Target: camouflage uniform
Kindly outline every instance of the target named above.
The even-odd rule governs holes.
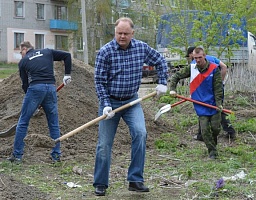
[[[199,116],[199,121],[201,125],[201,130],[203,139],[208,150],[209,156],[217,156],[217,136],[219,135],[221,128],[221,112],[217,112],[216,114],[209,116]],[[213,76],[213,92],[215,100],[216,106],[219,106],[218,107],[222,105],[223,94],[222,81],[220,71],[219,67],[218,69],[217,67],[216,71]],[[179,80],[186,78],[189,78],[191,75],[191,66],[189,65],[177,72],[171,77],[170,84],[170,88],[171,92],[172,90],[176,91],[176,87]],[[200,71],[198,72],[203,73],[207,71],[209,67],[210,63],[207,61],[206,65],[202,70],[199,66],[194,66]]]

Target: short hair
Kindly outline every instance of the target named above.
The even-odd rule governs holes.
[[[129,22],[131,28],[134,29],[134,24],[132,20],[131,19],[131,18],[126,17],[122,17],[118,19],[115,23],[115,27],[119,25],[118,24],[122,21],[127,22]]]
[[[184,57],[189,57],[190,54],[194,52],[192,51],[197,47],[194,46],[190,46],[192,47],[188,47],[186,56]]]
[[[34,46],[28,41],[24,41],[22,42],[21,42],[20,46],[21,48],[25,47],[29,49],[34,49]]]
[[[198,53],[203,52],[204,54],[204,49],[201,47],[196,47],[193,52]]]

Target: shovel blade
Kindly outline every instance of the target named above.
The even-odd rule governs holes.
[[[0,132],[0,138],[10,137],[14,135],[15,135],[16,131],[17,124],[13,125],[9,130],[2,132]]]
[[[167,112],[171,109],[171,105],[169,104],[166,105],[159,109],[160,110],[156,113],[154,121],[156,121],[163,113]]]

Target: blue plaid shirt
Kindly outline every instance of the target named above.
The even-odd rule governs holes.
[[[135,39],[132,39],[129,46],[126,50],[122,50],[114,38],[113,40],[103,46],[100,50],[96,57],[95,66],[95,79],[96,91],[99,99],[102,105],[107,106],[112,106],[109,99],[110,95],[121,98],[130,97],[134,95],[138,92],[142,77],[142,70],[144,63],[145,63],[151,66],[155,66],[157,71],[158,75],[159,84],[167,85],[168,71],[167,64],[165,60],[161,54],[143,42]]]

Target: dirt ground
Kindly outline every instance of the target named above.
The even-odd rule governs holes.
[[[96,96],[93,77],[93,67],[73,59],[72,81],[69,85],[63,88],[58,92],[59,118],[61,133],[62,135],[67,133],[98,117],[97,114],[98,104],[98,100]],[[21,88],[21,83],[18,72],[3,80],[0,84],[1,95],[0,98],[0,128],[1,132],[7,130],[18,121],[19,113],[21,107],[24,94]],[[97,134],[98,122],[62,142],[62,161],[73,159],[84,162],[84,158],[95,154],[95,150],[97,139]],[[18,182],[15,178],[1,175],[1,180],[6,187],[0,189],[0,199],[45,199],[44,194],[40,193],[37,189],[30,187]],[[155,106],[155,100],[143,102],[145,112],[148,134],[147,147],[150,149],[153,145],[154,140],[157,135],[163,132],[167,132],[169,128],[166,124],[158,125],[162,122],[155,123],[153,122],[155,111],[149,110]],[[23,165],[38,163],[45,163],[50,162],[50,149],[26,146],[23,161]],[[129,150],[130,139],[127,127],[122,121],[119,126],[113,149],[113,157],[117,156]],[[28,135],[37,134],[48,136],[48,130],[44,112],[40,111],[37,115],[32,118],[29,126]],[[8,137],[6,138],[0,138],[0,161],[4,160],[12,154],[13,142],[14,137]],[[61,85],[64,72],[64,68],[62,64],[58,62],[55,65],[55,73],[57,85]]]
[[[86,65],[82,62],[73,59],[72,81],[69,85],[63,88],[58,92],[59,118],[61,132],[62,136],[98,117],[97,113],[98,105],[98,100],[95,91],[93,75],[93,67]],[[21,107],[24,94],[21,88],[21,84],[18,72],[0,82],[0,132],[7,130],[12,126],[17,123]],[[79,162],[86,163],[87,159],[94,157],[97,139],[98,122],[82,130],[62,142],[62,162],[73,160]],[[10,175],[3,175],[0,169],[0,199],[51,199],[47,194],[30,185],[30,186],[20,182],[14,177]],[[155,97],[142,102],[145,115],[148,134],[147,143],[147,148],[150,152],[154,147],[154,143],[161,133],[176,131],[170,125],[168,120],[161,119],[154,123],[154,117],[159,108],[164,105],[158,105]],[[130,148],[130,138],[127,127],[122,120],[119,125],[113,148],[113,159],[129,154]],[[26,145],[23,161],[24,168],[29,165],[41,163],[50,163],[50,148],[44,148],[34,147]],[[48,130],[44,112],[40,111],[37,115],[32,118],[29,126],[28,135],[36,134],[48,136]],[[0,162],[4,160],[12,154],[13,142],[14,137],[8,137],[6,138],[0,138]],[[55,67],[55,73],[57,85],[61,85],[64,72],[64,68],[62,63],[56,62]],[[255,106],[251,107],[249,106],[247,110],[242,109],[236,113],[238,117],[256,117]],[[227,100],[226,103],[228,105],[227,109],[232,109],[232,97],[230,97],[231,101]],[[193,109],[189,109],[183,106],[183,112],[190,113],[194,113]],[[188,134],[192,136],[198,127],[192,127]],[[118,169],[112,176],[120,176]],[[54,173],[55,167],[49,174]],[[185,145],[188,141],[184,141]]]

